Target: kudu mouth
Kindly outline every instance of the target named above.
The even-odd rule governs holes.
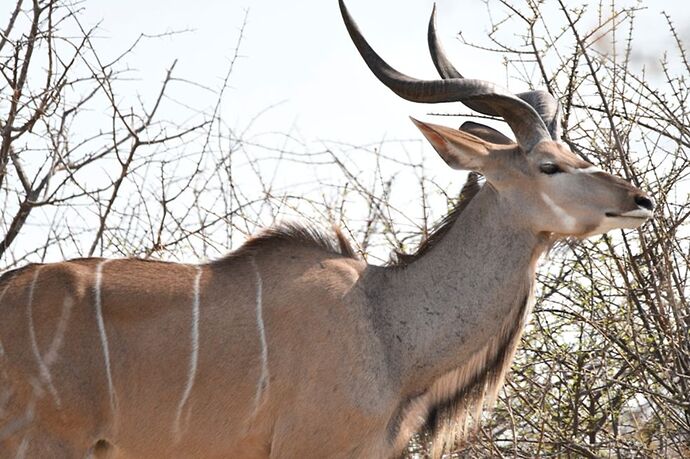
[[[645,209],[639,209],[631,211],[622,213],[608,212],[605,213],[606,217],[613,218],[623,218],[643,220],[647,220],[653,216],[653,211]]]
[[[605,216],[615,222],[617,226],[624,228],[636,228],[640,226],[649,219],[653,217],[654,202],[647,198],[644,198],[645,202],[641,205],[636,197],[636,203],[638,203],[638,209],[620,213],[616,212],[606,212]]]

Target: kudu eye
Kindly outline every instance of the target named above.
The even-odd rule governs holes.
[[[540,171],[545,174],[550,175],[552,175],[563,172],[563,171],[557,164],[553,163],[544,163],[540,165]]]

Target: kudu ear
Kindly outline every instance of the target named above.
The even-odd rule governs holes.
[[[467,121],[460,126],[460,130],[474,135],[488,142],[501,145],[516,145],[515,141],[506,136],[502,133],[488,126],[470,121]]]
[[[411,119],[420,130],[446,163],[453,169],[469,170],[481,172],[487,161],[493,145],[490,143],[468,132],[454,129],[443,126],[422,122],[412,118]]]

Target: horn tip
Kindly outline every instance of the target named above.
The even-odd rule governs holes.
[[[432,8],[432,10],[429,23],[431,27],[435,27],[436,17],[436,8],[437,10],[436,2],[434,2]]]

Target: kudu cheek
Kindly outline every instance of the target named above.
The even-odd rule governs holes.
[[[541,193],[541,198],[544,204],[548,209],[553,217],[554,227],[555,225],[554,231],[563,234],[572,234],[578,231],[578,222],[576,217],[570,213],[563,207],[558,204],[545,193]]]

